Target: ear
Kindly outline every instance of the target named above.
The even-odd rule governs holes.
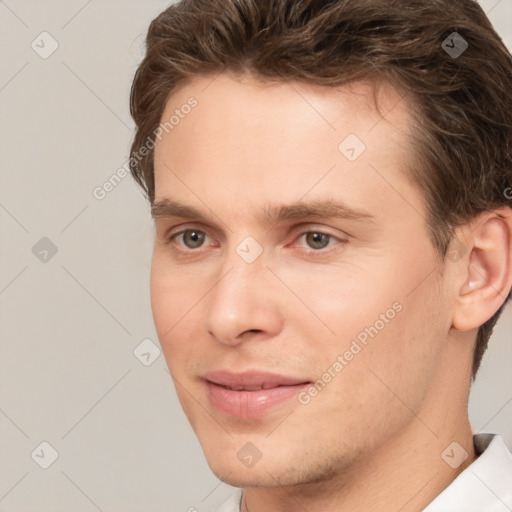
[[[474,329],[479,327],[492,317],[505,301],[512,287],[512,208],[505,207],[497,210],[484,212],[462,228],[459,235],[452,242],[450,250],[452,255],[460,255],[456,264],[460,267],[457,273],[458,277],[455,281],[455,288],[456,298],[452,323],[455,329],[463,331]]]

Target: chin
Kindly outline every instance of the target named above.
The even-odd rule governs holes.
[[[283,457],[265,457],[265,453],[261,453],[261,459],[254,451],[253,456],[253,460],[244,460],[244,456],[251,453],[250,444],[242,444],[242,449],[219,449],[219,446],[211,449],[203,448],[208,465],[217,478],[231,486],[236,487],[278,487],[284,478],[287,481],[286,486],[295,483],[296,475],[292,475],[295,471],[291,469],[294,465],[288,461]]]
[[[240,488],[251,487],[265,487],[270,488],[310,484],[328,481],[337,475],[340,470],[340,466],[346,461],[330,456],[322,457],[315,462],[307,455],[298,453],[294,458],[286,449],[281,453],[275,450],[267,458],[263,452],[261,458],[249,468],[239,458],[234,449],[231,456],[226,455],[231,451],[217,447],[204,450],[208,465],[217,478],[231,486]],[[239,457],[243,459],[243,454]],[[284,456],[285,452],[289,456]]]
[[[231,473],[219,472],[212,470],[216,477],[225,483],[233,487],[243,488],[254,487],[275,487],[279,486],[275,479],[266,474],[262,474],[262,471],[255,473],[250,471],[247,475],[242,475],[233,467]]]

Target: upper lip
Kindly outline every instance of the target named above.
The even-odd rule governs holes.
[[[231,388],[270,388],[279,386],[303,384],[310,382],[305,379],[259,371],[246,371],[242,373],[235,373],[224,370],[218,370],[206,373],[203,377],[206,380],[215,384]]]

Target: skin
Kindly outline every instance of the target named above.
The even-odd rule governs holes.
[[[168,199],[199,210],[205,219],[155,215],[155,246],[151,271],[151,301],[156,330],[181,403],[213,472],[225,482],[244,489],[243,510],[273,512],[303,509],[313,511],[391,510],[416,511],[426,507],[475,457],[467,411],[473,345],[478,327],[500,307],[512,285],[510,264],[512,223],[509,209],[485,213],[457,230],[456,236],[468,249],[453,260],[440,261],[427,233],[423,194],[408,178],[406,165],[416,165],[408,136],[412,128],[408,105],[391,86],[380,86],[378,98],[384,118],[377,111],[370,86],[360,83],[333,89],[296,83],[264,84],[249,75],[198,76],[171,94],[161,119],[166,119],[193,95],[199,105],[157,143],[155,151],[156,201]],[[220,368],[266,370],[311,381],[319,380],[364,328],[372,325],[397,301],[402,309],[306,406],[293,398],[264,417],[248,419],[230,417],[214,408],[209,402],[201,375]],[[261,209],[269,205],[288,205],[300,202],[339,201],[372,214],[373,221],[320,216],[270,222],[262,217]],[[348,134],[357,134],[367,149],[352,163],[337,148]],[[264,251],[253,263],[246,263],[235,250],[248,235],[254,238]],[[440,456],[454,441],[467,451],[468,459],[454,470]],[[236,455],[250,441],[261,453],[261,460],[247,468]],[[205,232],[204,245],[190,248],[190,233],[178,235],[186,229]],[[325,249],[308,246],[317,232],[329,235]]]

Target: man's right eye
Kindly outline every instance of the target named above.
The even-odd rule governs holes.
[[[174,242],[175,240],[179,240],[181,245],[182,245],[189,249],[196,249],[201,247],[204,243],[207,236],[203,231],[192,229],[189,229],[173,234],[170,239],[170,242]]]

